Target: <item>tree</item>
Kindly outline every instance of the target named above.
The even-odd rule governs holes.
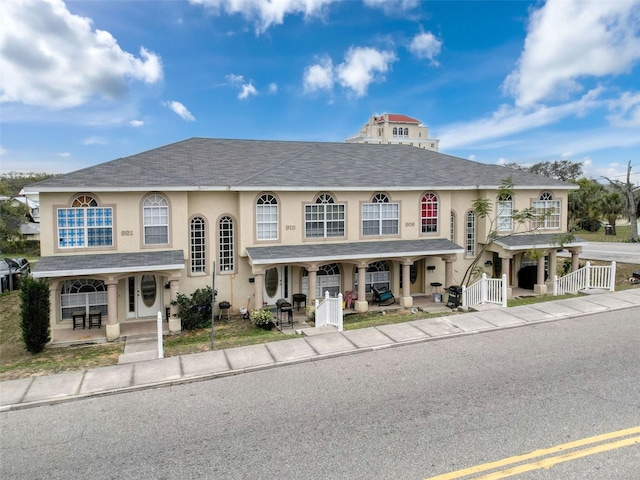
[[[624,212],[624,209],[620,195],[618,192],[614,191],[603,194],[600,198],[598,204],[598,208],[607,221],[612,227],[612,234],[616,236],[616,220],[618,216]]]
[[[565,160],[561,160],[559,161],[550,161],[537,163],[529,167],[520,165],[516,163],[510,163],[504,165],[506,167],[528,172],[563,181],[574,181],[582,176],[582,164]]]
[[[640,188],[634,186],[631,182],[631,174],[632,168],[631,161],[629,161],[627,171],[626,182],[611,179],[604,177],[613,189],[620,194],[624,211],[629,219],[631,227],[631,242],[638,242],[638,209],[640,202]]]
[[[41,173],[24,173],[10,172],[5,174],[0,175],[0,191],[2,191],[4,195],[11,196],[18,195],[24,186],[57,176],[53,174]]]
[[[22,335],[25,347],[29,352],[34,354],[42,351],[50,339],[50,290],[48,285],[42,280],[37,281],[30,276],[25,276],[22,281],[20,294],[21,300],[21,319]]]
[[[28,206],[24,204],[12,205],[11,200],[0,201],[0,241],[10,241],[19,237],[20,233],[20,225],[27,222],[28,216],[30,212]]]
[[[489,218],[489,225],[487,237],[482,243],[482,247],[465,272],[462,282],[463,285],[468,285],[479,271],[479,263],[482,259],[488,248],[499,236],[498,225],[498,215],[492,216],[493,204],[496,199],[480,198],[473,201],[473,208],[479,218],[485,219]],[[543,219],[538,214],[533,207],[529,207],[522,210],[513,209],[511,214],[515,226],[512,234],[502,235],[505,237],[525,233],[535,233],[539,231],[538,227]],[[497,199],[513,197],[514,193],[514,186],[512,178],[510,177],[502,180],[498,190]],[[558,236],[557,241],[559,247],[563,244],[572,240],[573,235],[570,233]],[[538,250],[533,249],[527,252],[528,257],[534,259],[539,258],[541,254]],[[548,217],[554,213],[550,210],[545,213]]]
[[[572,230],[579,228],[590,232],[598,231],[601,226],[601,219],[602,215],[600,201],[601,197],[607,193],[604,186],[593,180],[583,178],[576,181],[580,188],[569,192],[568,201],[569,229]]]

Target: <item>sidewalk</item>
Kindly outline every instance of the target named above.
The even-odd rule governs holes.
[[[148,388],[197,381],[238,374],[280,366],[312,361],[416,343],[529,325],[602,312],[633,308],[640,309],[640,288],[502,309],[483,310],[453,316],[420,320],[390,325],[301,337],[275,342],[181,356],[130,363],[53,375],[0,382],[0,412]]]

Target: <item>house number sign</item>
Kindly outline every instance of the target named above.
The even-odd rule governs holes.
[[[133,236],[133,231],[131,230],[122,230],[121,232],[121,236]]]

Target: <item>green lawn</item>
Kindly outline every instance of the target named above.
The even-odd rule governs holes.
[[[626,242],[630,241],[631,235],[631,229],[630,225],[624,225],[620,226],[616,226],[616,235],[605,235],[605,230],[603,226],[598,232],[589,232],[582,230],[578,230],[574,231],[575,236],[590,242]]]

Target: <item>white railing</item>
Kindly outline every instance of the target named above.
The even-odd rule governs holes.
[[[337,327],[338,331],[343,331],[343,296],[340,292],[337,297],[331,298],[326,290],[324,299],[321,301],[318,299],[315,300],[315,327],[318,328],[327,325],[332,325]]]
[[[484,272],[481,279],[477,282],[469,287],[462,286],[462,297],[461,301],[463,307],[470,307],[475,305],[489,303],[501,305],[503,307],[507,307],[507,278],[505,273],[501,278],[488,278]]]
[[[598,289],[607,289],[612,292],[615,291],[616,261],[612,261],[610,266],[591,266],[589,262],[583,267],[562,277],[554,276],[553,296],[563,295],[569,293],[576,293],[581,290],[593,288]]]

